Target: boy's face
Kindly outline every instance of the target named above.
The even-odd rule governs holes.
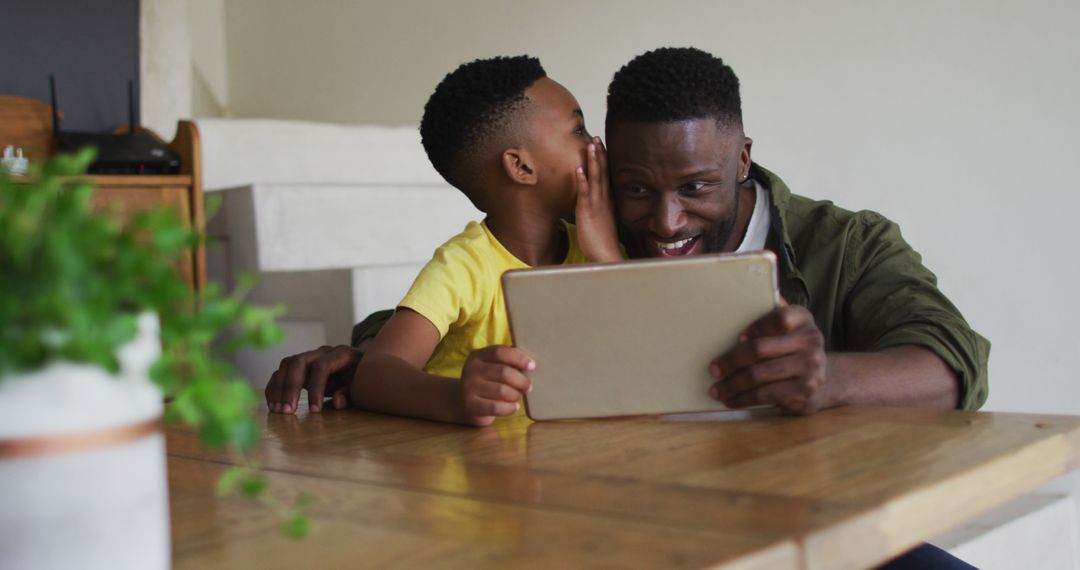
[[[528,117],[529,140],[528,147],[537,171],[538,187],[546,198],[565,215],[572,214],[576,197],[576,169],[585,166],[587,146],[592,140],[586,129],[583,114],[577,101],[567,89],[555,81],[545,77],[538,80],[524,92],[532,104]]]

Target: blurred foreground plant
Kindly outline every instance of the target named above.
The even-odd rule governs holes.
[[[118,373],[117,349],[136,337],[136,316],[150,310],[158,315],[161,327],[162,356],[151,368],[151,377],[171,403],[166,407],[165,421],[195,426],[204,447],[225,449],[242,458],[246,466],[227,471],[218,486],[219,494],[238,489],[243,495],[259,498],[287,518],[282,531],[297,538],[307,533],[309,497],[301,497],[293,506],[284,506],[265,495],[266,482],[245,454],[259,439],[260,429],[253,415],[257,397],[249,385],[210,345],[223,338],[222,353],[246,346],[262,348],[280,341],[283,333],[274,320],[284,309],[248,305],[243,300],[253,284],[249,279],[229,295],[212,283],[197,296],[177,270],[177,265],[203,237],[184,224],[173,209],[163,208],[137,213],[125,224],[109,213],[93,214],[89,204],[94,185],[82,176],[95,156],[91,148],[74,155],[58,155],[22,181],[0,174],[0,382],[9,374],[34,371],[58,360],[95,364],[113,373]]]

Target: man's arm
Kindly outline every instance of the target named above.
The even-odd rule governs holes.
[[[326,346],[287,357],[282,360],[277,371],[273,373],[264,390],[268,410],[277,413],[297,413],[300,393],[303,388],[308,391],[309,411],[320,412],[328,397],[333,409],[342,409],[348,406],[348,386],[363,355],[362,349],[340,345],[335,347]]]
[[[921,407],[953,409],[959,406],[960,386],[956,373],[935,353],[921,346],[905,345],[868,353],[827,353],[827,382],[828,394],[826,407],[845,405],[867,405]]]
[[[382,328],[356,369],[349,391],[351,400],[360,408],[372,411],[450,422],[461,421],[459,382],[424,373],[421,369],[434,352],[440,340],[438,329],[428,319],[410,309],[399,309]]]
[[[266,385],[264,393],[268,409],[276,413],[295,413],[298,409],[300,390],[308,390],[309,412],[320,412],[328,399],[333,409],[343,409],[349,406],[348,392],[357,366],[376,335],[393,314],[394,310],[383,310],[371,314],[353,328],[351,346],[325,346],[284,358]]]
[[[864,376],[872,383],[866,389],[870,398],[889,396],[883,403],[893,405],[932,404],[940,393],[933,386],[944,389],[946,385],[942,378],[949,371],[957,390],[954,407],[976,410],[985,400],[988,390],[988,370],[989,342],[972,329],[956,307],[937,286],[937,278],[922,262],[922,258],[904,239],[897,225],[876,213],[865,212],[858,214],[849,234],[843,264],[837,322],[844,324],[836,342],[845,352],[864,353],[880,353],[899,348],[920,349],[937,357],[946,370],[929,365],[937,364],[924,353],[923,359],[896,359],[892,363],[901,368],[895,372],[905,384],[876,386],[879,377]],[[864,391],[855,389],[853,395],[856,404],[866,400],[859,395]],[[881,382],[890,380],[888,368],[879,371],[884,377]]]
[[[836,297],[825,291],[815,292],[833,302],[820,305],[836,307],[824,320],[833,323],[831,342],[826,343],[809,308],[783,305],[751,326],[735,347],[714,360],[711,372],[716,379],[714,397],[734,405],[774,404],[791,413],[811,413],[821,408],[848,404],[977,408],[986,397],[988,342],[970,328],[957,309],[937,288],[936,277],[921,263],[921,257],[904,241],[897,226],[879,215],[866,212],[856,214],[844,235],[846,241],[835,287]],[[842,351],[826,351],[826,345],[841,347]],[[801,255],[813,257],[814,251],[804,251]]]

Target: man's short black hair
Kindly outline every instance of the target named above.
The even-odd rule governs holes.
[[[423,147],[435,169],[450,183],[460,189],[479,207],[482,198],[476,190],[483,182],[485,161],[493,157],[486,156],[491,149],[512,143],[509,139],[521,134],[512,118],[527,104],[526,89],[547,74],[537,58],[526,56],[480,59],[461,65],[440,82],[426,104],[420,126]]]
[[[676,48],[666,47],[647,52],[634,58],[616,73],[608,89],[606,123],[608,127],[621,122],[671,122],[712,117],[725,126],[742,128],[741,104],[738,79],[732,69],[719,58],[696,48]]]

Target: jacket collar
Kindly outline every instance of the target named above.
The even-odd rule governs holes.
[[[798,258],[789,233],[789,220],[787,216],[792,195],[790,190],[778,176],[756,163],[751,163],[750,177],[764,187],[770,196],[771,215],[769,235],[766,246],[777,255],[779,263],[779,272],[781,293],[788,302],[804,305],[809,304],[809,290],[798,267]]]

